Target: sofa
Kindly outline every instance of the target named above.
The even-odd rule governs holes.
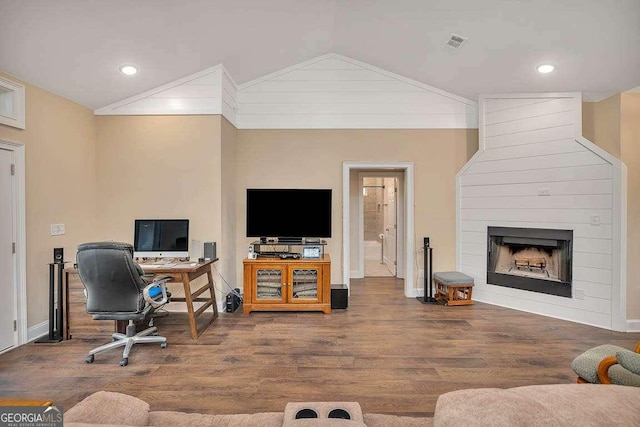
[[[63,425],[71,427],[108,426],[261,427],[404,427],[493,426],[497,427],[528,426],[640,426],[640,388],[615,385],[589,384],[555,384],[526,386],[507,389],[485,388],[458,390],[443,394],[438,398],[433,417],[424,418],[367,413],[363,414],[358,402],[292,402],[287,404],[283,412],[274,412],[247,414],[222,414],[218,415],[164,411],[152,411],[148,403],[132,396],[115,392],[102,391],[94,393],[65,412]],[[328,414],[337,410],[342,414],[347,413],[349,418],[328,418]],[[317,418],[296,418],[296,414],[316,413]]]

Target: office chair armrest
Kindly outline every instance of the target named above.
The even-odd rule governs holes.
[[[611,366],[618,364],[618,361],[615,355],[611,356],[605,358],[599,363],[597,371],[598,377],[602,384],[611,384],[611,380],[608,375],[608,371]]]
[[[170,276],[161,276],[157,277],[143,289],[143,296],[146,302],[154,308],[158,308],[168,303],[169,299],[167,294],[166,283],[173,278]],[[158,300],[151,297],[150,294],[150,289],[160,286],[162,294],[162,299]]]

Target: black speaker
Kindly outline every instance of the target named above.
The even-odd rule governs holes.
[[[206,261],[210,261],[215,260],[217,259],[216,250],[216,242],[204,242],[204,257]]]
[[[342,284],[331,284],[331,309],[346,309],[348,306],[348,290],[346,286]]]
[[[54,263],[63,263],[64,256],[63,253],[63,248],[54,248],[53,253]]]

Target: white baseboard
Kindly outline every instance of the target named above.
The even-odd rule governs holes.
[[[640,319],[627,319],[627,326],[626,331],[629,332],[640,332]]]
[[[27,333],[27,342],[30,342],[45,335],[49,334],[49,326],[48,321],[44,321],[44,322],[28,328]]]

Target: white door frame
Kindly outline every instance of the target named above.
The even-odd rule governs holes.
[[[343,228],[343,282],[350,290],[350,198],[350,174],[352,170],[373,170],[388,171],[399,170],[404,171],[404,198],[403,203],[405,207],[404,221],[405,225],[404,234],[404,260],[405,264],[404,269],[405,276],[404,293],[406,297],[418,297],[414,281],[414,268],[415,262],[414,237],[414,164],[410,162],[343,162],[343,216],[342,220]]]
[[[14,277],[17,329],[16,346],[28,343],[27,316],[26,268],[26,235],[25,192],[25,145],[9,141],[0,140],[0,148],[7,150],[12,151],[14,155],[15,172],[14,179],[14,200],[13,213],[16,220],[14,227],[14,237],[16,244],[16,252],[14,260]]]

